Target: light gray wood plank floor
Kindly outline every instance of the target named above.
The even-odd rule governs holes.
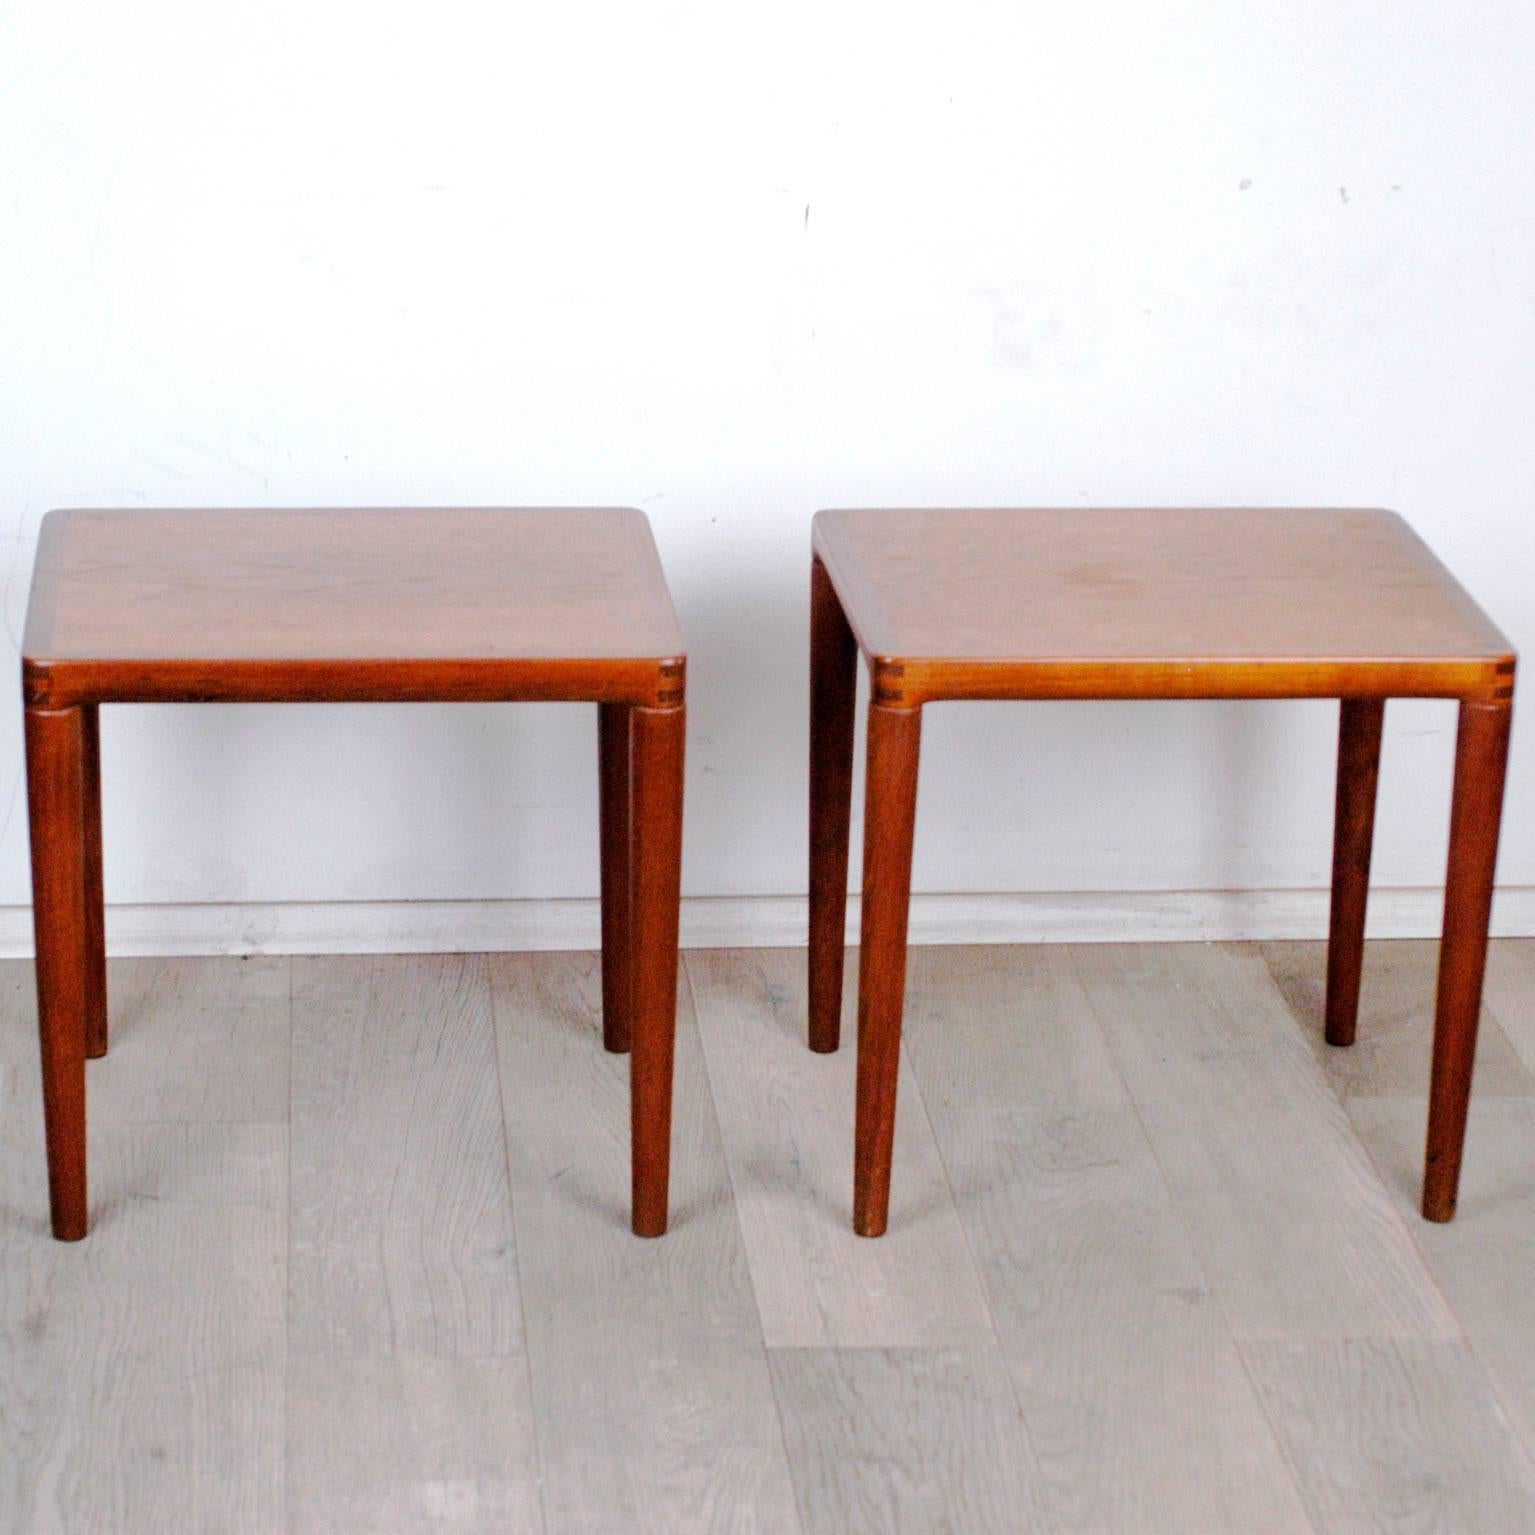
[[[113,1052],[90,1066],[93,1233],[78,1245],[48,1237],[31,965],[0,963],[0,1530],[22,1535],[86,1532],[625,1532],[883,1535],[887,1532],[1487,1532],[1535,1527],[1535,941],[1494,945],[1459,1220],[1437,1228],[1416,1217],[1433,994],[1433,945],[1371,944],[1356,1049],[1337,1052],[1320,1040],[1321,944],[973,948],[912,951],[890,1235],[872,1244],[851,1234],[852,994],[843,1051],[828,1059],[805,1050],[803,951],[689,953],[680,985],[671,1234],[652,1243],[628,1235],[627,1062],[601,1050],[599,963],[583,954],[113,962]]]
[[[893,1202],[890,1229],[880,1241],[848,1241],[855,1050],[849,1047],[828,1058],[805,1048],[806,968],[802,951],[778,949],[686,955],[736,1203],[750,1258],[765,1339],[770,1346],[938,1346],[993,1340],[992,1325],[936,1146],[910,1070],[903,1069],[893,1157],[900,1197]]]

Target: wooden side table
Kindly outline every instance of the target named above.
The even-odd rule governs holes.
[[[594,701],[599,705],[603,1013],[606,1048],[631,1051],[632,1221],[636,1234],[661,1235],[667,1221],[685,727],[683,643],[645,516],[628,509],[53,511],[43,521],[22,652],[39,1007],[52,1229],[63,1241],[87,1234],[85,1058],[107,1052],[97,706],[115,702]]]
[[[847,875],[856,655],[862,649],[870,670],[855,1146],[854,1228],[866,1237],[882,1234],[887,1221],[922,706],[943,699],[1340,698],[1341,714],[1325,1035],[1336,1046],[1354,1041],[1384,699],[1393,695],[1456,698],[1460,707],[1422,1209],[1428,1220],[1449,1221],[1455,1209],[1483,977],[1514,690],[1515,657],[1508,643],[1398,515],[1372,510],[838,510],[818,514],[812,535],[809,1028],[811,1049],[830,1052],[838,1046]]]

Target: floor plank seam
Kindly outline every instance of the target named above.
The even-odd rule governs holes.
[[[986,1314],[991,1330],[991,1343],[999,1358],[1003,1357],[1002,1341],[989,1288],[966,1221],[959,1217],[960,1201],[955,1191],[953,1178],[927,1100],[915,1060],[903,1039],[900,1047],[932,1142],[938,1157],[951,1204],[955,1211],[963,1243],[986,1305]]]
[[[731,1194],[732,1210],[743,1261],[749,1281],[763,1368],[768,1380],[785,1471],[788,1475],[801,1535],[811,1527],[798,1481],[792,1474],[792,1461],[784,1418],[784,1407],[771,1363],[772,1348],[767,1344],[761,1301],[741,1213],[741,1204],[732,1161],[725,1151],[725,1141],[720,1122],[719,1103],[706,1033],[698,1021],[698,993],[689,951],[684,950],[678,955],[686,980],[686,992],[692,1011],[709,1099],[709,1111],[712,1116]]]
[[[1301,1470],[1287,1449],[1269,1404],[1264,1395],[1258,1388],[1246,1351],[1241,1342],[1233,1337],[1233,1347],[1249,1391],[1255,1402],[1277,1451],[1280,1463],[1285,1469],[1304,1517],[1315,1535],[1331,1535],[1318,1526],[1305,1496],[1305,1485]]]
[[[1499,1014],[1499,1007],[1488,1000],[1484,994],[1482,1005],[1485,1012],[1498,1026],[1510,1043],[1515,1054],[1530,1072],[1535,1072],[1535,1052],[1527,1052],[1525,1045],[1525,1032],[1517,1028],[1510,1029]],[[1512,941],[1508,939],[1494,939],[1493,944],[1494,950],[1505,944]]]
[[[1471,1340],[1459,1311],[1452,1302],[1451,1296],[1441,1283],[1414,1228],[1424,1218],[1415,1212],[1410,1218],[1404,1218],[1395,1199],[1386,1173],[1363,1138],[1348,1111],[1350,1098],[1335,1090],[1350,1135],[1360,1148],[1370,1169],[1386,1195],[1389,1213],[1404,1235],[1413,1253],[1417,1255],[1428,1284],[1454,1322],[1456,1329],[1455,1340],[1469,1347]],[[1427,1121],[1427,1099],[1403,1095],[1361,1095],[1354,1095],[1352,1101],[1365,1102],[1376,1096],[1414,1101]],[[1472,1113],[1476,1110],[1473,1100]]]
[[[178,1128],[197,1125],[228,1127],[255,1127],[274,1128],[290,1126],[290,1118],[286,1116],[278,1118],[187,1118],[183,1117],[165,1118],[110,1117],[92,1120],[91,1128],[107,1130],[125,1128]]]
[[[930,1137],[936,1150],[963,1241],[983,1299],[991,1329],[991,1349],[1001,1368],[1001,1373],[1014,1409],[1016,1425],[1022,1437],[1031,1461],[1031,1471],[1038,1475],[1043,1463],[1002,1341],[989,1281],[977,1254],[969,1223],[963,1216],[943,1143],[931,1113],[916,1062],[903,1038],[900,1048],[907,1061],[910,1078],[915,1088]],[[1048,1486],[1041,1477],[1043,1496],[1048,1506],[1050,1502]]]
[[[1460,1340],[1482,1373],[1493,1402],[1530,1466],[1535,1472],[1535,1444],[1521,1429],[1517,1404],[1508,1400],[1498,1374],[1484,1354],[1485,1344],[1479,1344],[1475,1330],[1469,1326],[1453,1294],[1441,1284],[1419,1234],[1408,1230],[1414,1250],[1418,1252],[1431,1281],[1444,1299],[1446,1307],[1460,1331]],[[1354,1101],[1362,1103],[1410,1102],[1424,1115],[1427,1110],[1426,1099],[1404,1094],[1381,1094],[1377,1095],[1358,1095]],[[1383,1184],[1387,1176],[1362,1136],[1365,1151]]]
[[[1015,1424],[1030,1458],[1030,1473],[1040,1479],[1040,1497],[1058,1524],[1059,1517],[1050,1484],[1042,1469],[1047,1462],[1040,1452],[998,1324],[990,1280],[976,1250],[969,1222],[963,1217],[943,1139],[938,1133],[922,1082],[917,1062],[903,1037],[901,1045],[943,1173],[956,1214],[962,1238],[981,1291],[992,1332],[992,1345],[1014,1413]],[[1093,1025],[1102,1035],[1102,1028],[1094,1015]],[[1120,1071],[1116,1059],[1115,1070]]]
[[[284,1165],[283,1318],[282,1405],[282,1443],[280,1460],[282,1483],[278,1508],[281,1529],[287,1533],[291,1525],[289,1501],[292,1472],[291,1454],[292,1390],[291,1374],[292,1272],[292,1164],[292,1123],[295,1021],[293,960],[289,956],[286,960],[287,1000],[287,1104]]]
[[[682,951],[680,957],[687,981],[687,993],[692,1007],[705,1078],[709,1091],[709,1108],[714,1120],[731,1195],[734,1218],[751,1289],[753,1307],[756,1315],[758,1336],[762,1339],[765,1358],[768,1347],[763,1319],[763,1307],[750,1254],[748,1235],[741,1217],[742,1204],[732,1158],[725,1152],[725,1139],[720,1122],[719,1100],[707,1033],[698,1023],[698,993],[689,951]]]
[[[1499,1377],[1490,1367],[1474,1336],[1467,1335],[1467,1348],[1486,1382],[1492,1403],[1514,1442],[1523,1453],[1526,1464],[1535,1476],[1535,1443],[1528,1439],[1519,1426],[1519,1416],[1507,1399],[1499,1383]]]
[[[533,1407],[535,1400],[532,1358],[527,1320],[527,1293],[524,1277],[524,1254],[518,1218],[518,1202],[511,1171],[510,1129],[506,1114],[508,1091],[501,1046],[490,957],[481,955],[480,968],[484,984],[486,1008],[492,1031],[497,1084],[497,1106],[501,1127],[501,1138],[517,1283],[519,1325],[522,1344],[521,1349],[529,1408],[534,1470],[537,1486],[540,1529],[546,1535],[549,1528],[549,1516],[545,1501],[544,1447],[537,1413]]]
[[[768,1332],[763,1325],[763,1304],[757,1290],[757,1275],[753,1270],[745,1226],[741,1222],[741,1192],[735,1183],[735,1166],[725,1152],[725,1132],[720,1124],[720,1095],[714,1083],[714,1064],[709,1057],[709,1032],[698,1024],[698,988],[692,975],[692,957],[686,949],[677,955],[688,984],[688,1000],[692,1005],[692,1014],[698,1035],[698,1052],[703,1058],[703,1077],[709,1086],[709,1111],[714,1117],[714,1131],[720,1139],[720,1155],[725,1161],[725,1177],[731,1188],[731,1207],[735,1215],[735,1234],[740,1237],[741,1253],[746,1261],[746,1275],[752,1284],[752,1308],[757,1314],[757,1334],[763,1342],[764,1355],[768,1346]]]
[[[1220,1288],[1212,1282],[1204,1257],[1196,1242],[1185,1211],[1173,1194],[1162,1157],[1145,1121],[1141,1105],[1133,1092],[1122,1060],[1109,1031],[1103,1024],[1089,987],[1079,965],[1075,946],[1067,946],[1073,974],[1124,1091],[1125,1098],[1146,1145],[1165,1197],[1204,1286],[1213,1299],[1228,1341],[1241,1366],[1242,1376],[1257,1407],[1304,1516],[1314,1535],[1327,1535],[1317,1528],[1305,1501],[1303,1488],[1294,1465],[1287,1455],[1270,1413],[1254,1381]]]

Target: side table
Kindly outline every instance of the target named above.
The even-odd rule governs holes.
[[[822,511],[812,532],[809,1037],[812,1050],[837,1049],[840,1017],[857,651],[871,671],[859,987],[854,1229],[880,1236],[887,1223],[922,706],[947,699],[1340,698],[1341,712],[1326,1013],[1326,1039],[1341,1046],[1354,1040],[1384,701],[1391,696],[1443,697],[1460,703],[1422,1209],[1428,1220],[1449,1221],[1455,1210],[1483,977],[1514,692],[1515,658],[1509,644],[1399,516],[1379,510],[1060,509]]]
[[[319,510],[58,511],[43,519],[23,649],[23,681],[44,1102],[53,1235],[67,1241],[87,1233],[85,1058],[107,1052],[98,715],[100,704],[126,702],[585,701],[598,703],[604,1036],[608,1050],[631,1050],[632,1229],[659,1236],[667,1221],[685,727],[683,646],[647,520],[639,511],[612,509],[333,509]]]

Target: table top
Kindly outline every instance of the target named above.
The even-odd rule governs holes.
[[[1395,513],[1377,510],[1189,508],[1088,509],[826,510],[815,519],[814,542],[887,702],[915,703],[938,697],[1127,697],[1419,695],[1464,697],[1504,695],[1511,690],[1515,658],[1509,644],[1411,528]]]
[[[650,703],[681,688],[683,645],[647,519],[628,509],[288,509],[55,511],[42,524],[23,650],[29,702],[132,698],[592,697]]]

